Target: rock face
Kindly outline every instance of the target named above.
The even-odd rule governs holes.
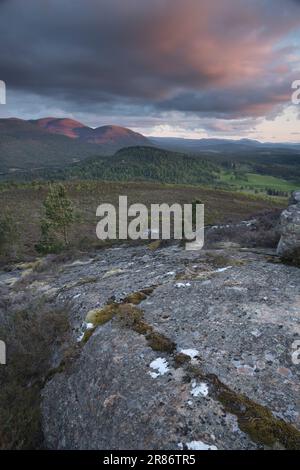
[[[298,252],[300,257],[300,190],[294,192],[291,198],[290,202],[290,206],[282,213],[281,220],[281,238],[277,250],[278,255],[288,259],[293,260],[293,256]]]
[[[183,449],[189,448],[256,449],[268,447],[300,448],[300,418],[299,387],[300,367],[292,362],[293,345],[300,335],[299,323],[300,297],[295,290],[300,283],[300,270],[294,267],[271,263],[266,255],[242,251],[234,247],[224,250],[189,252],[177,246],[170,246],[154,251],[141,247],[123,247],[105,250],[92,259],[62,266],[58,275],[46,280],[61,302],[73,302],[72,320],[74,333],[81,341],[81,354],[66,369],[49,380],[43,391],[42,409],[45,446],[51,449]],[[91,326],[85,323],[87,312],[104,307],[107,303],[116,306],[115,313],[93,328],[91,334],[82,341],[82,333]],[[150,341],[149,331],[154,332],[161,341]],[[147,294],[127,297],[137,291]],[[167,338],[172,347],[165,347]]]
[[[190,252],[174,244],[154,249],[144,246],[123,246],[102,250],[83,259],[54,265],[49,258],[39,260],[38,271],[32,272],[25,263],[17,272],[0,273],[0,287],[5,286],[12,296],[30,294],[36,299],[44,299],[66,308],[70,315],[71,333],[66,341],[69,347],[77,340],[76,354],[67,356],[55,355],[52,370],[42,391],[42,421],[45,447],[51,449],[142,449],[179,451],[183,449],[246,449],[277,448],[300,449],[300,356],[296,351],[300,338],[300,272],[298,268],[280,263],[273,251],[243,249],[235,244],[222,243],[219,248]]]

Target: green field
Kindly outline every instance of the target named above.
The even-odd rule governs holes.
[[[276,177],[268,175],[263,175],[251,173],[247,173],[239,175],[234,175],[228,172],[225,172],[220,175],[220,181],[229,185],[234,189],[242,189],[252,191],[256,190],[265,192],[267,189],[271,189],[285,192],[289,192],[300,188],[300,181],[298,184],[291,181],[287,181],[283,179]]]

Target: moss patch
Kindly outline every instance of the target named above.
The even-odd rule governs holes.
[[[115,312],[118,320],[121,324],[121,325],[125,327],[132,328],[136,325],[142,320],[143,316],[143,311],[138,308],[130,304],[119,304],[116,309]]]
[[[114,318],[119,322],[122,327],[128,328],[142,335],[146,338],[148,344],[153,350],[162,352],[173,353],[176,348],[176,344],[164,335],[154,330],[155,329],[144,320],[144,311],[135,306],[147,297],[147,294],[153,293],[154,287],[128,295],[122,303],[110,303],[100,309],[94,309],[88,312],[85,322],[94,324],[94,328],[87,330],[84,335],[82,342],[86,343],[97,327],[106,323]]]
[[[275,417],[269,409],[251,400],[242,394],[238,394],[229,389],[223,389],[218,396],[220,401],[228,412],[233,413],[237,416],[240,429],[249,435],[254,442],[262,443],[268,446],[272,447],[278,442],[283,445],[286,449],[293,450],[300,450],[300,432],[291,425],[282,420]]]
[[[84,333],[84,335],[81,341],[81,342],[85,344],[90,338],[94,332],[95,330],[95,328],[91,328],[87,329]]]
[[[173,342],[168,338],[162,334],[158,332],[153,331],[145,336],[149,345],[152,349],[156,351],[172,353],[176,348],[176,344]]]
[[[279,443],[287,450],[300,450],[300,431],[290,424],[281,419],[276,418],[268,408],[255,402],[247,397],[232,390],[218,379],[218,377],[212,374],[205,375],[197,366],[189,365],[188,370],[192,375],[205,380],[211,384],[216,398],[224,407],[226,411],[237,416],[239,426],[242,431],[249,435],[253,441],[267,446],[272,447]]]
[[[111,320],[116,311],[118,305],[114,304],[110,304],[100,309],[94,309],[88,312],[88,313],[86,317],[86,321],[87,323],[91,323],[95,326],[94,327],[102,325],[106,323],[110,320]]]
[[[133,330],[136,332],[145,336],[153,332],[153,327],[146,322],[142,319],[141,320],[133,325]]]
[[[144,292],[140,291],[141,292],[136,292],[128,295],[124,300],[124,303],[130,303],[136,305],[137,305],[147,298],[147,296]]]
[[[187,355],[183,353],[179,353],[177,354],[176,354],[174,359],[175,363],[175,367],[178,368],[184,365],[185,364],[190,362],[191,360],[190,356]]]
[[[239,266],[243,265],[247,263],[245,260],[232,257],[223,255],[224,254],[212,254],[210,253],[207,258],[207,261],[215,268],[221,268],[231,266]]]
[[[140,309],[131,304],[119,304],[113,308],[115,308],[114,313],[117,319],[121,324],[123,326],[129,328],[138,333],[143,335],[146,339],[148,344],[152,349],[156,351],[172,353],[176,348],[175,343],[161,333],[155,331],[152,326],[147,323],[144,319],[144,312]]]
[[[150,243],[149,242],[148,249],[150,249],[152,251],[154,251],[158,249],[162,246],[162,240],[156,240],[154,241]]]
[[[151,286],[153,287],[150,287],[142,289],[141,290],[140,292],[146,295],[147,296],[151,295],[153,292],[156,286]]]

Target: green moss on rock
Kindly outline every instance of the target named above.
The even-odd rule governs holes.
[[[90,338],[94,332],[95,330],[95,328],[91,328],[87,329],[84,333],[83,337],[81,341],[83,342],[81,343],[86,343]]]
[[[153,331],[153,327],[143,320],[140,320],[140,321],[134,324],[133,326],[133,330],[136,332],[145,336],[149,334]]]
[[[151,286],[153,287],[150,287],[142,289],[141,290],[140,292],[146,295],[147,296],[151,295],[153,292],[156,286]]]
[[[147,298],[147,295],[141,291],[140,292],[136,292],[128,295],[124,300],[124,303],[130,303],[136,305],[137,305]]]
[[[199,367],[193,365],[189,365],[188,370],[192,376],[209,381],[213,388],[213,392],[218,401],[223,405],[226,411],[235,415],[238,420],[239,428],[244,432],[250,436],[253,441],[270,447],[275,447],[279,444],[288,450],[300,450],[300,431],[290,424],[281,419],[276,418],[268,408],[255,402],[246,396],[238,393],[231,389],[220,381],[217,376],[210,374],[204,374]]]
[[[249,435],[253,441],[272,447],[278,443],[282,444],[286,450],[300,450],[300,432],[291,425],[283,420],[276,418],[269,409],[251,400],[246,396],[237,393],[229,389],[222,389],[218,396],[220,401],[228,412],[235,414],[237,416],[240,429]]]
[[[115,305],[117,304],[111,304],[99,309],[94,309],[90,311],[89,311],[86,317],[86,321],[87,323],[91,323],[95,326],[94,327],[105,324],[106,323],[110,320],[111,320],[116,311],[117,306]]]
[[[176,344],[173,342],[168,338],[162,334],[158,332],[152,331],[151,333],[146,336],[149,345],[152,349],[156,351],[172,353],[176,348]]]
[[[180,353],[176,354],[174,359],[175,363],[175,367],[178,368],[185,364],[190,362],[191,359],[190,356],[187,355],[183,353]]]
[[[117,319],[121,322],[122,326],[132,328],[143,319],[143,311],[136,307],[130,304],[119,304],[116,309],[115,312],[117,316]]]
[[[158,249],[162,246],[162,240],[156,240],[149,243],[148,248],[149,249],[152,251],[154,251]]]

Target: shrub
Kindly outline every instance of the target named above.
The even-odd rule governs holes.
[[[11,215],[8,212],[4,211],[0,215],[0,255],[7,254],[7,253],[16,240],[17,234],[15,223]]]
[[[54,353],[60,348],[63,362],[66,341],[68,337],[69,324],[68,319],[68,308],[54,307],[40,301],[36,303],[29,302],[28,308],[17,308],[13,305],[5,305],[9,315],[4,313],[0,330],[0,336],[7,346],[7,364],[1,367],[0,374],[0,449],[35,449],[42,447],[43,439],[41,424],[41,414],[40,410],[41,390],[45,382],[50,375],[53,368],[53,361]]]
[[[298,247],[286,253],[281,257],[282,262],[293,266],[300,267],[300,247]]]
[[[220,242],[234,242],[246,247],[276,248],[280,239],[279,224],[279,220],[281,211],[277,211],[267,212],[256,217],[255,221],[252,225],[248,226],[245,224],[237,226],[235,225],[230,225],[206,231],[205,242],[206,248],[211,247]]]

